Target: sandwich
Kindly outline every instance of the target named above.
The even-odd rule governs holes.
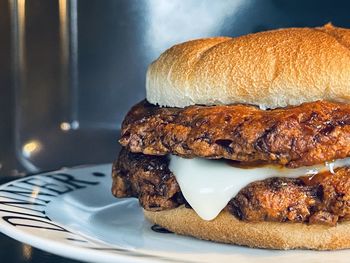
[[[270,249],[303,249],[326,250],[350,248],[350,30],[328,24],[318,28],[289,28],[256,33],[238,37],[217,37],[194,40],[176,45],[167,50],[148,67],[146,79],[146,99],[133,106],[122,123],[120,143],[123,148],[113,165],[112,175],[113,179],[112,192],[117,198],[136,197],[149,221],[178,234],[218,242]]]

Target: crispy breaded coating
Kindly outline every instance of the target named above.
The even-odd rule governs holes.
[[[317,164],[350,156],[350,105],[323,101],[311,102],[294,107],[290,107],[271,110],[261,110],[253,106],[245,105],[215,106],[191,106],[184,108],[162,108],[151,104],[146,101],[142,101],[131,109],[123,122],[120,143],[130,151],[152,155],[158,155],[175,154],[186,158],[199,157],[216,159],[221,158],[245,162],[254,162],[259,161],[280,164],[292,168]]]

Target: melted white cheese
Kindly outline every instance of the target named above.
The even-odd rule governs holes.
[[[227,162],[219,160],[211,160],[199,158],[187,159],[172,155],[170,159],[169,169],[174,173],[181,190],[186,200],[201,218],[205,220],[213,220],[235,195],[244,187],[252,182],[265,179],[271,177],[285,177],[294,178],[302,176],[311,176],[324,171],[329,171],[333,173],[335,168],[350,165],[350,158],[336,160],[336,161],[319,165],[304,167],[293,169],[283,168],[271,165],[255,168],[239,168],[231,166]]]

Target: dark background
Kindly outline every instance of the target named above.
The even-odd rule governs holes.
[[[29,172],[35,172],[82,164],[104,163],[113,161],[118,151],[118,129],[125,113],[133,104],[145,97],[144,85],[146,66],[168,47],[176,43],[190,39],[218,35],[236,36],[253,32],[283,27],[302,26],[320,26],[328,22],[344,27],[350,27],[350,1],[323,1],[225,0],[219,1],[201,0],[177,0],[173,1],[151,0],[147,1],[133,0],[0,0],[0,179],[2,183],[19,177]],[[0,262],[68,262],[67,260],[38,250],[10,239],[0,234]]]

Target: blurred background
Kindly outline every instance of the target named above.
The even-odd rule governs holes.
[[[0,0],[0,183],[25,174],[83,164],[105,163],[113,161],[118,151],[118,130],[124,115],[131,106],[145,97],[144,85],[146,66],[167,48],[176,43],[196,38],[220,35],[235,36],[274,28],[300,26],[320,26],[330,21],[337,26],[350,27],[350,1],[331,1],[228,0],[213,1],[209,0],[144,0]],[[0,237],[1,250],[0,257],[7,262],[68,262],[65,260]]]
[[[324,1],[228,0],[215,1],[205,0],[168,1],[156,0],[143,1],[135,0],[91,0],[87,1],[71,0],[0,0],[0,28],[1,32],[0,85],[0,176],[9,176],[60,168],[64,166],[111,162],[115,157],[118,150],[118,130],[124,115],[131,106],[145,97],[144,85],[146,66],[167,48],[176,43],[190,39],[219,35],[235,36],[275,28],[297,26],[319,26],[330,21],[339,26],[350,26],[349,1]]]

